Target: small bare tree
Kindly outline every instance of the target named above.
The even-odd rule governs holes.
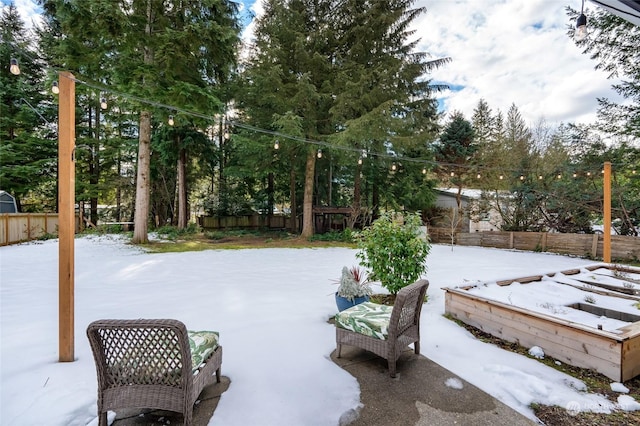
[[[445,219],[448,226],[447,230],[450,237],[452,252],[455,242],[455,236],[463,219],[462,214],[460,214],[460,209],[457,207],[453,207],[448,209],[443,217]]]

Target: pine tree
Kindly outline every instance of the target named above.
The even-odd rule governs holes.
[[[48,193],[55,199],[55,184],[57,153],[57,143],[55,123],[51,100],[46,97],[47,92],[43,64],[33,46],[33,38],[25,27],[14,4],[2,9],[0,17],[0,61],[8,65],[11,59],[16,59],[21,70],[21,75],[14,75],[9,72],[9,67],[3,67],[0,76],[0,187],[14,196],[19,209],[49,209],[55,212],[55,203],[48,203],[34,192],[45,193],[54,187],[53,193]],[[40,205],[23,206],[25,199],[30,197]]]

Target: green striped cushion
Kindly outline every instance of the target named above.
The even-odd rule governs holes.
[[[393,306],[382,305],[370,302],[365,302],[340,312],[335,317],[335,326],[352,331],[381,340],[386,340],[388,335],[388,329]]]
[[[188,336],[191,354],[192,364],[192,369],[195,374],[201,365],[213,352],[218,346],[219,336],[219,332],[207,331],[194,331],[188,330]]]

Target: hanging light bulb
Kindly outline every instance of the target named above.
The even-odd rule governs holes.
[[[450,174],[451,177],[454,177],[455,176],[455,172],[452,171]]]
[[[277,150],[279,149],[279,141],[276,139],[274,143],[274,149]]]
[[[10,72],[14,75],[18,75],[20,74],[20,70],[17,59],[13,58],[11,58],[10,61]]]
[[[101,97],[100,104],[100,106],[103,110],[107,109],[108,105],[107,106],[107,101],[105,97]]]
[[[557,174],[557,179],[561,179],[562,178],[562,174],[558,173],[560,174]]]
[[[541,176],[540,174],[538,177],[539,180],[542,180],[543,178],[542,174]]]
[[[481,178],[481,174],[479,172],[476,176],[477,179],[480,179]]]
[[[587,30],[587,19],[584,13],[584,0],[582,0],[582,6],[581,13],[576,21],[576,27],[575,38],[577,41],[581,41],[585,39],[588,35]]]
[[[499,179],[502,180],[504,179],[504,177],[501,173],[501,175],[499,175]]]
[[[395,163],[392,163],[391,169],[392,171],[396,171],[397,169],[397,167]]]
[[[59,89],[58,82],[54,81],[52,84],[51,90],[53,94],[59,94]]]
[[[577,178],[577,173],[574,172],[572,176],[574,177],[572,178]]]
[[[225,127],[224,133],[223,136],[225,140],[229,140],[230,138],[230,132],[228,127]]]
[[[168,124],[171,126],[173,126],[175,122],[174,121],[174,117],[173,115],[169,115],[168,120]]]
[[[524,179],[524,175],[520,175],[520,180],[523,181],[524,181],[525,177]]]
[[[361,156],[358,160],[358,165],[362,165],[363,161],[362,157]]]
[[[590,177],[591,176],[591,172],[589,172],[591,171],[587,172],[587,176]]]
[[[318,149],[317,153],[317,157],[318,159],[322,158],[322,150],[320,149]]]
[[[425,167],[423,167],[422,172],[422,174],[427,174],[427,168]]]

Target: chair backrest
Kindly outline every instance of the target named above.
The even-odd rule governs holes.
[[[119,386],[136,385],[160,385],[184,388],[191,375],[191,359],[186,327],[181,321],[170,319],[139,319],[135,320],[98,320],[88,325],[87,332],[96,363],[99,385],[102,389]]]
[[[427,280],[421,279],[410,285],[403,288],[397,293],[391,317],[389,329],[389,334],[400,335],[406,330],[414,326],[418,326],[419,324],[422,307],[424,303],[426,293],[429,283]]]

